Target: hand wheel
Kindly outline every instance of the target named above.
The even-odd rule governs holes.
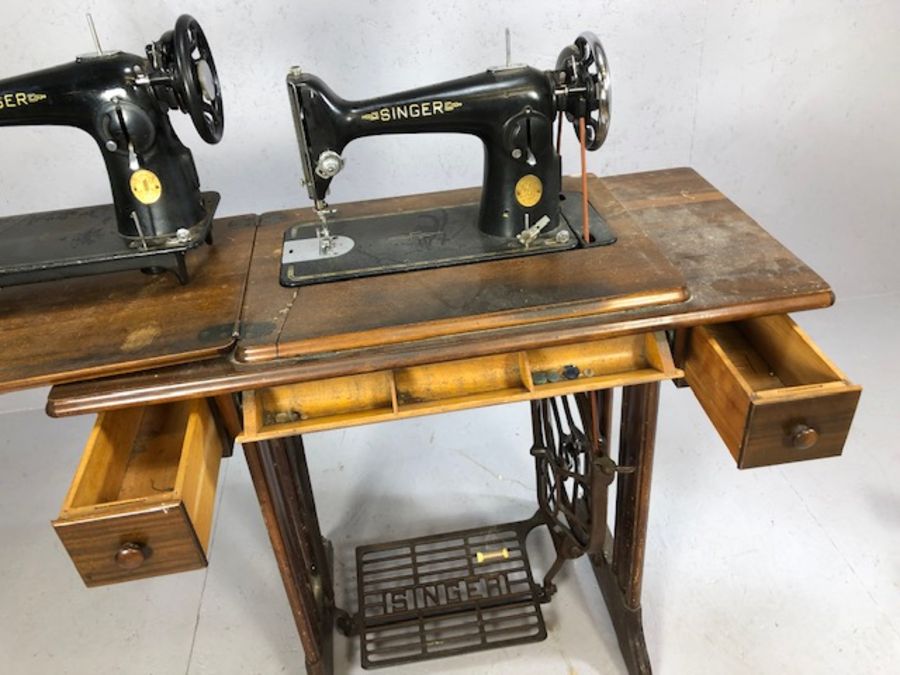
[[[608,63],[600,40],[592,32],[582,32],[572,45],[568,46],[560,53],[557,63],[557,70],[563,72],[566,87],[568,91],[565,109],[567,119],[572,122],[577,135],[579,132],[578,118],[584,117],[586,125],[586,149],[592,151],[597,150],[606,139],[610,124],[611,94],[611,81]]]
[[[207,142],[213,144],[221,140],[224,124],[223,105],[219,80],[214,60],[204,33],[197,21],[186,13],[178,18],[174,31],[173,42],[175,61],[174,84],[181,109],[189,114],[199,135]]]

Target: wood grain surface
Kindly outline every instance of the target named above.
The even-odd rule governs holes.
[[[316,218],[310,209],[262,214],[242,317],[246,330],[236,353],[236,360],[247,363],[349,349],[355,349],[579,317],[644,306],[680,302],[688,298],[683,277],[620,206],[600,180],[590,182],[590,199],[619,240],[613,245],[534,256],[394,274],[295,288],[283,288],[277,285],[284,229]],[[339,207],[341,218],[440,208],[478,202],[477,188],[375,201]],[[575,182],[569,178],[565,189],[574,190]]]
[[[683,372],[675,368],[664,333],[659,332],[627,335],[576,345],[565,345],[444,362],[252,390],[243,394],[244,429],[238,440],[242,443],[391,420],[625,386],[681,377]],[[564,374],[565,369],[575,369],[574,373]]]
[[[284,358],[266,363],[243,365],[224,358],[56,387],[48,399],[48,413],[61,416],[161,401],[247,390],[262,387],[543,346],[578,342],[615,335],[690,326],[826,307],[834,301],[828,284],[691,168],[678,168],[595,179],[591,183],[602,183],[615,200],[614,208],[624,210],[684,278],[689,296],[686,301],[587,316],[580,316],[353,349],[335,350],[303,358]],[[241,347],[273,343],[280,315],[242,325]],[[347,216],[374,205],[386,213],[397,207],[398,200],[381,200],[377,202],[341,207]],[[340,284],[334,284],[333,303],[340,302]],[[280,290],[274,277],[267,287],[272,292]],[[647,271],[639,260],[632,266],[641,273]]]
[[[848,380],[846,376],[825,357],[814,343],[788,316],[770,316],[722,325],[696,327],[691,332],[684,367],[686,380],[741,469],[832,456],[841,454],[862,389]],[[814,436],[810,445],[795,445],[793,436],[798,428],[809,430]]]
[[[79,380],[208,358],[227,353],[234,346],[247,271],[254,240],[256,216],[240,216],[216,220],[213,230],[214,246],[201,246],[186,256],[191,281],[182,287],[173,274],[148,275],[133,271],[38,283],[0,289],[0,392],[43,384]]]
[[[53,525],[87,585],[91,586],[163,574],[205,566],[210,536],[222,448],[213,415],[206,400],[196,399],[187,402],[110,412],[100,414],[91,434],[59,516]],[[116,555],[127,544],[136,548],[135,565],[122,565]]]
[[[197,540],[183,504],[179,502],[153,504],[127,513],[120,513],[76,521],[54,521],[54,528],[87,587],[91,587],[202,568],[207,565],[207,559]],[[116,563],[116,554],[123,543],[138,542],[147,546],[148,553],[146,561],[135,569],[124,569]]]

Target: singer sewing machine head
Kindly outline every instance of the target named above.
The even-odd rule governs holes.
[[[531,254],[604,243],[613,239],[595,216],[589,223],[579,223],[577,200],[564,200],[561,195],[561,166],[558,135],[554,146],[553,121],[565,117],[574,124],[585,150],[597,150],[606,139],[610,120],[610,78],[606,58],[599,40],[592,33],[583,33],[560,53],[555,69],[545,71],[526,66],[496,67],[476,75],[368,100],[344,100],[316,76],[292,68],[287,80],[301,154],[304,181],[321,223],[300,225],[287,232],[282,261],[282,284],[296,285],[412,269]],[[473,134],[483,141],[485,151],[483,188],[478,209],[452,215],[441,209],[438,219],[443,246],[434,246],[435,237],[421,237],[427,218],[413,217],[404,223],[402,217],[362,229],[336,218],[326,199],[331,182],[344,166],[343,150],[354,139],[375,134],[453,132]],[[462,232],[448,241],[447,232]]]
[[[167,114],[175,109],[189,114],[199,135],[208,143],[217,143],[222,137],[224,119],[221,94],[215,64],[204,33],[194,18],[183,14],[172,29],[146,47],[146,56],[101,49],[97,41],[97,53],[79,57],[70,63],[0,81],[0,126],[25,125],[67,125],[87,131],[97,142],[107,168],[113,199],[112,213],[107,206],[0,220],[0,239],[6,252],[0,255],[0,285],[132,267],[160,269],[170,260],[183,283],[187,280],[183,252],[211,239],[211,223],[219,195],[202,192],[190,150],[177,138]],[[115,221],[115,233],[97,233],[98,223],[105,222],[107,231],[110,219]],[[96,244],[88,250],[72,250],[88,239]]]

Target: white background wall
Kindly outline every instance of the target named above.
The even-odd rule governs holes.
[[[126,2],[56,3],[37,1],[0,3],[0,78],[65,61],[92,48],[82,14],[91,10],[105,45],[138,52],[188,10],[201,21],[214,48],[226,93],[226,137],[218,147],[202,144],[183,115],[175,121],[196,157],[203,184],[224,194],[220,213],[259,212],[306,204],[283,75],[292,63],[318,74],[345,96],[369,96],[470,73],[503,61],[503,26],[512,28],[515,60],[550,68],[559,49],[584,28],[598,32],[607,48],[614,75],[613,129],[605,147],[589,157],[592,172],[608,174],[683,165],[696,168],[834,284],[841,307],[801,317],[819,343],[866,388],[844,458],[738,473],[692,397],[665,386],[645,585],[650,653],[661,672],[890,672],[897,659],[897,559],[896,423],[898,366],[894,344],[899,327],[896,215],[900,210],[900,92],[900,1],[591,1],[379,2]],[[210,577],[181,575],[155,580],[165,592],[150,593],[142,586],[79,593],[67,561],[46,526],[72,471],[87,420],[40,424],[40,413],[0,417],[0,440],[8,443],[4,469],[8,540],[26,544],[0,549],[0,569],[13,570],[5,596],[31,602],[6,635],[34,673],[61,654],[83,654],[77,663],[99,663],[78,627],[53,607],[83,608],[111,635],[103,654],[121,648],[126,662],[144,667],[139,654],[152,654],[157,669],[193,654],[196,672],[267,672],[260,655],[295,665],[298,646],[267,545],[243,462],[231,462]],[[428,514],[462,504],[488,515],[495,505],[531,504],[529,466],[497,457],[464,460],[470,446],[494,447],[511,410],[505,407],[310,438],[324,526],[346,546],[398,516],[422,517],[370,475],[412,466],[421,448],[438,443],[442,450],[430,476],[411,473],[407,484],[423,491],[439,477],[452,477],[448,499],[427,501]],[[105,172],[91,138],[69,129],[0,129],[0,215],[109,201]],[[348,148],[349,166],[335,183],[335,202],[478,184],[482,165],[477,141],[460,137],[389,137],[356,142]],[[580,673],[598,665],[576,660],[598,637],[576,625],[542,644],[573,657]],[[0,397],[0,411],[43,406],[44,391]],[[130,591],[149,630],[132,632],[134,607],[121,598]],[[574,138],[567,136],[567,172],[577,171]],[[171,630],[160,639],[152,619],[161,612]],[[200,595],[207,589],[202,619],[187,605]],[[400,454],[396,462],[370,464],[380,451]],[[467,483],[460,471],[474,466],[480,481]],[[543,662],[528,656],[526,666],[539,673]],[[408,447],[395,447],[394,432],[401,432]],[[609,631],[603,651],[615,659]],[[44,603],[48,583],[57,604]]]
[[[366,97],[475,72],[504,59],[503,27],[512,29],[514,60],[551,68],[560,49],[586,28],[602,38],[611,63],[614,86],[613,128],[604,148],[589,156],[590,170],[601,175],[683,165],[695,167],[829,280],[842,298],[883,293],[898,286],[896,216],[900,209],[900,87],[900,2],[809,0],[793,2],[728,1],[547,1],[348,2],[330,1],[130,2],[107,0],[67,3],[36,0],[0,4],[0,78],[60,63],[93,48],[83,15],[92,11],[104,46],[137,52],[171,26],[182,11],[194,14],[204,27],[216,56],[225,95],[226,134],[219,146],[203,144],[184,115],[173,116],[184,141],[193,149],[203,186],[222,192],[221,215],[266,211],[307,204],[283,76],[292,63],[317,74],[346,97]],[[64,127],[0,129],[0,215],[109,201],[109,191],[100,155],[87,134]],[[347,148],[347,170],[334,182],[333,202],[479,184],[482,160],[478,140],[462,136],[397,136],[357,141]],[[574,134],[569,133],[564,151],[566,173],[578,171]],[[21,398],[0,397],[0,409],[21,406]]]

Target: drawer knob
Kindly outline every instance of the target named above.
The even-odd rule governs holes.
[[[134,570],[142,566],[148,556],[145,547],[134,543],[127,543],[122,545],[115,555],[115,560],[118,566],[127,570]]]
[[[815,429],[804,424],[798,424],[791,430],[791,443],[794,448],[798,450],[807,450],[813,447],[816,443],[818,439],[818,433]]]

